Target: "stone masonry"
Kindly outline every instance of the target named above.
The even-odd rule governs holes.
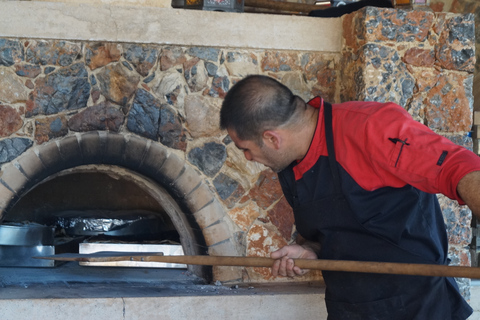
[[[59,150],[73,148],[70,138],[79,137],[79,143],[98,139],[96,135],[86,136],[82,133],[107,132],[124,135],[131,135],[157,142],[170,151],[177,160],[171,163],[178,169],[168,171],[172,177],[167,184],[173,183],[185,161],[206,181],[208,188],[224,206],[234,224],[233,231],[218,223],[224,217],[210,206],[207,214],[200,205],[193,213],[203,231],[210,253],[223,253],[217,249],[233,233],[240,250],[233,250],[230,254],[266,255],[295,239],[295,231],[292,212],[284,200],[275,173],[261,165],[249,163],[218,127],[218,112],[223,98],[231,85],[247,74],[264,73],[282,80],[305,99],[320,94],[334,101],[335,87],[335,74],[339,56],[327,53],[314,53],[232,50],[212,48],[162,46],[21,39],[0,39],[0,81],[6,84],[0,94],[0,110],[3,114],[0,126],[1,161],[7,171],[10,163],[16,163],[27,178],[33,180],[24,164],[24,157],[33,161],[34,153],[24,153],[30,148],[35,148],[41,156],[52,158],[43,151],[56,141]],[[272,279],[267,269],[258,268],[243,271],[244,281],[262,281]],[[14,199],[20,197],[25,187],[11,182],[11,174],[3,174],[2,182]],[[217,271],[215,276],[221,280],[239,280],[231,272],[226,276]],[[13,204],[8,198],[3,204],[3,211]],[[318,278],[318,273],[313,273],[305,279]],[[208,203],[209,196],[204,194],[199,197]],[[115,136],[110,135],[103,139],[108,140]],[[100,142],[94,142],[94,149]],[[199,193],[199,188],[191,193]]]
[[[22,184],[15,186],[6,182],[8,169],[19,165],[17,160],[30,150],[43,150],[47,147],[90,132],[106,132],[120,136],[140,138],[162,147],[181,161],[179,169],[185,165],[194,169],[188,174],[200,176],[207,188],[196,189],[191,193],[211,193],[226,216],[221,220],[203,215],[201,205],[195,214],[204,235],[212,244],[221,246],[224,239],[230,239],[239,254],[263,256],[297,239],[292,213],[282,194],[276,175],[270,170],[260,165],[247,162],[242,154],[218,127],[218,110],[227,91],[236,81],[249,74],[263,74],[277,78],[306,100],[319,94],[333,103],[349,100],[395,101],[408,110],[416,120],[461,145],[471,149],[470,129],[473,104],[472,85],[475,61],[474,16],[420,11],[368,8],[343,18],[344,49],[341,54],[318,52],[280,51],[236,48],[190,47],[167,45],[32,39],[0,39],[0,162],[2,166],[0,186],[7,196],[1,199],[2,213],[15,203],[10,200],[23,194]],[[468,265],[470,261],[466,247],[470,241],[470,211],[441,196],[451,246],[451,256],[455,264]],[[245,268],[241,273],[241,281],[274,281],[266,268]],[[237,275],[216,273],[217,279],[238,280]],[[320,272],[313,272],[304,277],[306,281],[320,278]],[[464,281],[464,294],[468,297],[468,282]]]
[[[472,142],[468,135],[472,125],[473,99],[472,90],[475,65],[475,23],[473,14],[459,15],[426,11],[387,10],[375,8],[368,8],[356,14],[348,15],[344,20],[344,32],[345,44],[342,63],[345,69],[342,73],[340,96],[341,100],[395,101],[405,108],[418,121],[426,125],[434,131],[445,136],[456,143],[472,149]],[[471,231],[470,226],[471,212],[466,207],[461,207],[455,202],[440,196],[439,198],[444,212],[451,248],[450,252],[453,262],[463,265],[471,265],[467,247],[471,240]],[[469,296],[466,288],[464,294]]]
[[[475,18],[476,32],[475,30],[476,48],[476,60],[474,76],[474,83],[473,92],[475,99],[474,103],[474,107],[475,111],[480,111],[480,2],[476,0],[432,0],[430,6],[435,12],[447,12],[460,13],[465,14],[470,13],[474,14]]]

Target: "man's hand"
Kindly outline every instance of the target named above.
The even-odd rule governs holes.
[[[271,258],[276,259],[272,267],[272,275],[275,277],[279,275],[284,276],[293,277],[299,275],[304,275],[308,270],[304,269],[300,269],[299,267],[294,265],[293,259],[317,259],[316,253],[311,249],[306,246],[304,247],[296,244],[292,245],[286,246],[276,251],[271,253]]]

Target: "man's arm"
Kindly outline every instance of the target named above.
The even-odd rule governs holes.
[[[468,206],[472,211],[473,214],[479,218],[480,218],[480,171],[474,171],[465,175],[459,182],[457,186],[457,191],[462,199]]]

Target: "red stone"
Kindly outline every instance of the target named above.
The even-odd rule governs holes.
[[[0,105],[0,136],[5,137],[9,136],[19,130],[23,126],[23,122],[18,112],[13,108],[9,106],[4,105]]]
[[[444,3],[442,2],[435,2],[437,3],[432,3],[430,6],[431,9],[435,12],[442,12],[444,8]]]
[[[250,191],[249,196],[252,200],[256,202],[259,207],[263,209],[267,209],[269,207],[280,198],[283,194],[278,178],[276,173],[269,169],[262,172],[259,177],[255,185]]]
[[[25,86],[30,89],[34,89],[34,85],[32,81],[29,79],[25,82]]]
[[[424,49],[418,48],[411,48],[406,51],[404,56],[403,59],[404,62],[415,66],[426,67],[432,67],[435,61],[435,54],[433,50]]]
[[[266,225],[253,225],[247,235],[247,256],[257,256],[266,257],[270,256],[271,252],[275,251],[288,244],[281,236],[277,234],[272,226]],[[267,279],[271,279],[272,277],[270,268],[252,268],[255,273],[259,274],[262,278]]]
[[[93,70],[106,65],[112,62],[119,61],[121,56],[121,52],[115,44],[105,43],[107,44],[102,44],[86,45],[86,48],[91,50],[93,54],[90,58],[89,66],[91,70]]]
[[[248,231],[255,220],[259,217],[260,213],[259,209],[252,201],[248,205],[240,207],[232,208],[234,209],[228,211],[228,214],[239,228],[241,228],[244,232]]]
[[[268,218],[271,223],[275,225],[284,238],[288,241],[291,239],[292,231],[294,223],[294,218],[293,211],[291,207],[283,196],[274,206],[271,210],[268,211]]]
[[[81,112],[71,117],[68,122],[69,128],[74,131],[108,130],[114,132],[118,132],[125,119],[124,114],[115,107],[110,105],[109,103],[104,103],[87,108]]]

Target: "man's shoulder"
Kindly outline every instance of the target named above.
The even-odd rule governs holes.
[[[333,108],[338,111],[358,113],[369,115],[373,114],[381,110],[404,110],[402,107],[395,103],[391,102],[386,102],[384,103],[372,101],[350,101],[336,104],[332,104]]]
[[[333,114],[334,122],[342,124],[342,127],[346,126],[348,127],[352,126],[358,129],[362,126],[374,125],[376,127],[382,127],[392,121],[403,121],[411,118],[407,111],[398,104],[391,102],[384,103],[367,101],[351,101],[333,105]]]

